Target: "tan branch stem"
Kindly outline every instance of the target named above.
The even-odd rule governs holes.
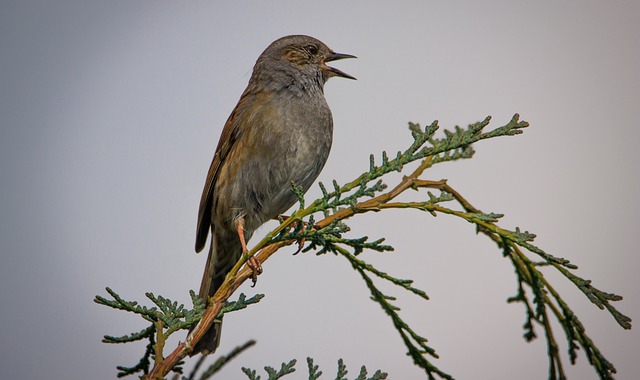
[[[171,354],[163,360],[161,359],[156,361],[152,370],[144,379],[151,380],[163,379],[179,361],[183,359],[191,353],[194,346],[204,335],[220,312],[224,304],[237,289],[248,279],[252,278],[252,270],[245,266],[234,274],[230,272],[222,286],[218,290],[210,299],[209,304],[201,320],[187,338],[186,342],[180,342]],[[267,246],[260,250],[255,256],[263,263],[279,249],[294,242],[294,240],[277,243]]]

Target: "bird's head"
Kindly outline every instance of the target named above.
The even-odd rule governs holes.
[[[322,42],[312,37],[304,35],[289,35],[281,38],[273,42],[261,55],[256,64],[256,68],[263,66],[279,68],[292,73],[300,72],[304,75],[315,77],[320,76],[323,83],[330,78],[335,76],[352,79],[356,78],[336,68],[327,65],[327,62],[348,58],[357,58],[353,55],[340,53],[335,52]]]

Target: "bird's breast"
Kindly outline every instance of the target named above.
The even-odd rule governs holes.
[[[277,217],[296,203],[297,198],[292,191],[292,184],[301,187],[304,191],[308,190],[320,173],[328,157],[332,142],[333,125],[331,112],[322,94],[316,95],[289,97],[272,93],[267,96],[255,97],[252,105],[243,111],[252,111],[238,115],[245,127],[231,154],[225,161],[224,169],[226,181],[218,181],[216,192],[220,206],[228,210],[234,210],[230,218],[244,217],[246,221],[245,227],[248,231],[255,229],[267,220]]]

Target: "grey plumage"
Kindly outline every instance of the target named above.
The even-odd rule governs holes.
[[[243,248],[239,232],[244,231],[244,238],[248,241],[259,226],[289,209],[298,199],[291,190],[292,181],[306,192],[324,166],[331,148],[333,127],[332,115],[324,97],[323,86],[330,77],[339,76],[356,79],[338,70],[327,66],[325,62],[354,56],[335,53],[317,39],[308,36],[296,35],[281,38],[273,42],[258,58],[248,85],[224,127],[208,173],[201,199],[197,226],[196,251],[202,251],[210,229],[212,233],[212,241],[199,295],[202,299],[212,296],[222,283],[227,273],[241,256]],[[216,322],[194,349],[194,353],[211,353],[218,347],[221,323]]]

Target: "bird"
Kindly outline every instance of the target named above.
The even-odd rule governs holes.
[[[324,96],[324,84],[332,77],[357,79],[336,68],[328,66],[327,62],[356,57],[350,54],[336,53],[318,39],[304,35],[288,35],[273,41],[257,59],[247,86],[223,127],[206,179],[199,206],[195,247],[196,252],[203,251],[210,232],[212,237],[205,269],[198,296],[206,303],[222,284],[227,274],[247,250],[246,244],[256,229],[267,221],[278,217],[296,203],[298,198],[292,190],[292,183],[306,192],[318,176],[326,163],[332,145],[333,127],[332,114]],[[192,355],[213,353],[219,345],[222,319],[217,319],[193,349]],[[246,263],[254,272],[254,279],[263,269],[254,257]]]

